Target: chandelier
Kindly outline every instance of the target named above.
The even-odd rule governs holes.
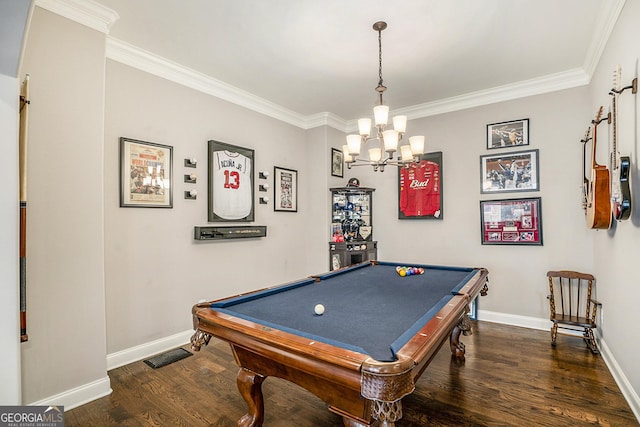
[[[403,115],[393,116],[393,129],[387,129],[389,107],[383,103],[383,93],[387,88],[383,85],[382,70],[382,56],[381,33],[387,26],[387,22],[379,21],[373,24],[373,30],[378,32],[379,57],[379,79],[378,86],[374,89],[378,92],[379,104],[374,107],[374,133],[371,132],[371,118],[362,118],[358,120],[359,135],[353,134],[347,136],[347,144],[343,146],[344,159],[349,169],[353,166],[371,165],[375,171],[383,172],[386,165],[391,165],[399,167],[408,167],[412,163],[419,161],[419,157],[424,151],[424,136],[414,136],[409,138],[408,144],[400,145],[406,130],[407,116]],[[368,150],[369,159],[359,158],[362,146],[374,140],[378,140],[378,146],[372,146]],[[394,161],[394,154],[400,147],[400,157]]]

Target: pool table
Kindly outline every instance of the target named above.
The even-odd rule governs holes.
[[[196,305],[192,309],[195,332],[190,341],[195,352],[208,343],[212,336],[228,342],[240,368],[237,378],[238,388],[248,407],[248,412],[237,423],[241,426],[261,426],[264,419],[264,408],[261,384],[267,376],[274,376],[288,380],[308,390],[329,405],[329,409],[343,417],[345,426],[371,426],[376,419],[384,426],[391,426],[402,417],[401,399],[414,391],[414,385],[445,341],[449,338],[451,353],[458,358],[464,358],[464,346],[459,340],[460,334],[470,332],[468,313],[471,302],[480,294],[487,293],[488,271],[483,268],[468,268],[410,264],[424,269],[424,273],[401,277],[395,269],[402,263],[369,261],[360,264],[286,284]],[[325,309],[322,315],[315,314],[314,306],[321,303]]]

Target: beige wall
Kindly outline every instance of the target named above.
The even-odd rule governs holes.
[[[610,366],[616,363],[633,389],[636,402],[640,393],[640,366],[637,362],[637,356],[640,352],[640,344],[632,327],[634,315],[637,311],[637,302],[640,297],[640,282],[634,265],[639,261],[640,247],[640,181],[638,127],[640,116],[638,96],[628,90],[619,97],[618,149],[622,155],[630,156],[632,170],[633,212],[630,220],[614,224],[610,231],[592,231],[594,252],[594,270],[599,280],[599,297],[604,303],[604,316],[603,339],[616,361],[609,361]],[[640,55],[640,30],[637,24],[640,13],[640,1],[627,1],[593,77],[590,87],[589,113],[582,118],[585,123],[596,114],[597,108],[602,104],[607,112],[612,98],[608,94],[612,84],[613,69],[620,63],[622,71],[622,82],[624,86],[630,84],[632,79],[638,76],[638,66]],[[598,146],[599,150],[598,163],[608,164],[607,158],[608,132],[599,130]],[[640,413],[640,404],[636,403],[636,412]]]
[[[340,148],[344,134],[326,126],[306,131],[110,60],[104,64],[104,35],[38,9],[32,23],[24,69],[32,75],[32,144],[30,150],[30,278],[31,343],[22,347],[24,395],[27,404],[106,378],[105,358],[191,329],[190,308],[197,300],[216,298],[292,280],[328,269],[327,242],[329,235],[329,189],[356,175],[364,186],[374,187],[374,236],[378,241],[381,260],[483,266],[491,270],[490,294],[481,300],[481,319],[526,325],[547,325],[545,271],[564,268],[592,271],[599,277],[598,298],[605,304],[602,338],[607,360],[637,412],[640,369],[632,360],[640,345],[629,336],[627,317],[638,294],[631,266],[637,252],[639,214],[610,232],[587,230],[580,204],[581,138],[599,102],[606,102],[612,64],[620,61],[625,69],[636,71],[638,31],[632,23],[640,14],[637,3],[628,3],[590,87],[578,88],[411,121],[408,125],[409,134],[427,134],[427,151],[443,151],[444,221],[401,221],[397,219],[397,170],[375,173],[369,168],[346,170],[344,179],[330,177],[330,147]],[[256,205],[256,224],[268,225],[268,238],[247,241],[194,242],[193,225],[206,225],[206,140],[214,139],[256,150],[256,170],[270,171],[269,183],[273,188],[273,165],[294,169],[299,173],[298,213],[273,212],[273,204]],[[531,148],[540,150],[540,192],[480,195],[479,155],[485,154],[486,123],[529,117]],[[174,209],[119,208],[118,186],[118,138],[123,136],[174,146]],[[544,247],[481,246],[480,239],[479,200],[498,198],[542,196]],[[184,200],[183,158],[198,157],[198,200]],[[635,97],[627,95],[627,142],[620,148],[637,158]]]
[[[27,267],[28,291],[29,341],[22,346],[23,403],[32,403],[70,389],[102,382],[102,392],[109,391],[106,375],[106,360],[104,277],[103,140],[105,35],[36,7],[33,15],[22,68],[30,75],[30,137],[28,150],[29,214],[27,233],[28,263]]]
[[[305,131],[295,127],[115,62],[107,61],[104,171],[105,175],[105,250],[107,310],[107,350],[109,354],[191,329],[191,306],[201,299],[214,299],[302,277],[311,269],[321,270],[324,266],[310,249],[306,232],[313,232],[314,214],[309,204],[312,199],[307,189],[314,176],[309,173],[306,158]],[[270,189],[265,194],[272,200],[266,205],[255,203],[255,225],[267,225],[267,238],[218,242],[201,242],[193,240],[193,226],[207,224],[207,141],[211,139],[255,150],[255,183],[269,183]],[[174,205],[171,209],[120,208],[118,186],[118,140],[121,136],[174,146]],[[273,212],[273,169],[274,165],[298,171],[298,213]],[[198,177],[197,185],[184,184],[183,175],[194,171],[183,167],[184,158],[199,158],[196,170]],[[197,200],[184,200],[184,191],[195,187],[199,193]],[[258,171],[269,171],[268,180],[258,180]]]

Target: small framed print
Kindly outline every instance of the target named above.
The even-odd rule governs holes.
[[[343,176],[344,160],[342,151],[334,148],[331,148],[331,175],[342,178]]]
[[[247,222],[254,221],[254,174],[255,154],[254,150],[241,147],[217,141],[212,140],[208,142],[208,222],[225,222],[230,221]]]
[[[481,193],[491,193],[537,191],[539,190],[539,176],[538,149],[526,151],[512,152],[480,156],[481,188]]]
[[[170,146],[120,137],[120,207],[139,207],[172,208],[172,162],[173,148]]]
[[[522,119],[513,121],[496,123],[487,125],[487,149],[494,149],[523,146],[529,145],[529,119]]]
[[[480,201],[481,225],[482,236],[481,241],[483,245],[542,245],[541,198],[536,198],[513,199],[505,200]]]
[[[274,211],[297,212],[297,172],[298,171],[279,167],[274,167]]]

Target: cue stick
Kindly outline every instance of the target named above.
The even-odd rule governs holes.
[[[26,226],[27,204],[27,132],[29,97],[29,75],[27,74],[21,86],[20,95],[20,113],[19,136],[19,174],[20,238],[20,293],[20,341],[24,342],[28,341],[26,321],[27,314],[26,307]]]

